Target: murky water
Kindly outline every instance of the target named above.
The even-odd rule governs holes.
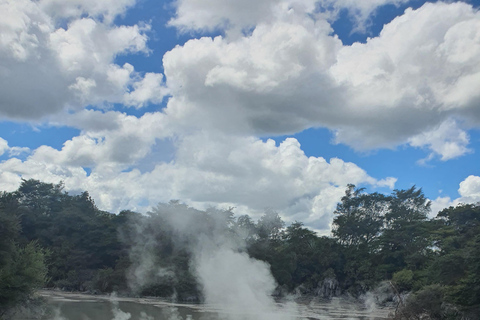
[[[54,313],[44,320],[246,320],[267,318],[244,310],[230,310],[213,306],[200,304],[177,304],[151,299],[129,299],[101,296],[87,296],[76,294],[46,293],[41,294],[46,297]],[[328,303],[313,302],[295,303],[278,303],[278,314],[284,316],[288,314],[294,319],[370,319],[375,320],[388,319],[389,309],[380,309],[376,308],[368,310],[363,305],[350,303],[340,300],[334,300]],[[272,318],[271,313],[267,317]]]

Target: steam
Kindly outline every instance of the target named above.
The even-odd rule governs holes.
[[[235,320],[275,320],[288,320],[293,318],[283,306],[281,311],[279,305],[274,301],[272,294],[276,286],[268,264],[249,257],[245,250],[245,243],[242,236],[232,231],[233,219],[233,213],[229,210],[223,211],[215,209],[210,209],[205,212],[193,209],[175,202],[167,205],[161,204],[153,212],[149,213],[149,217],[136,222],[135,228],[138,237],[133,239],[135,244],[132,248],[134,255],[138,257],[130,273],[135,286],[146,283],[152,279],[141,278],[147,275],[164,274],[165,270],[161,265],[156,269],[151,267],[158,258],[151,255],[155,251],[150,249],[152,243],[163,237],[158,234],[168,229],[172,231],[173,246],[178,250],[187,250],[190,254],[190,272],[195,275],[204,298],[204,302],[222,314],[222,319]]]
[[[53,316],[52,320],[67,320],[66,318],[62,316],[60,308],[55,308],[53,311]]]
[[[266,320],[285,319],[292,319],[284,314],[280,314],[277,306],[272,299],[271,295],[275,287],[275,282],[270,272],[268,264],[252,259],[245,253],[236,252],[229,248],[220,247],[218,248],[209,248],[201,250],[196,259],[196,270],[203,288],[206,303],[214,306],[218,308],[220,312],[227,313],[227,319],[236,320],[259,319]]]
[[[155,320],[153,316],[150,316],[145,313],[146,312],[141,312],[140,315],[140,320]]]
[[[131,314],[127,312],[122,311],[119,307],[119,304],[115,293],[110,296],[110,301],[112,305],[112,310],[111,308],[113,315],[113,319],[111,320],[127,320],[131,319]]]
[[[244,253],[236,253],[231,250],[222,248],[209,252],[201,252],[197,261],[197,271],[206,294],[206,303],[224,305],[235,307],[239,310],[247,310],[253,306],[258,309],[270,304],[271,300],[267,298],[274,289],[275,285],[274,281],[268,270],[268,265],[250,258]]]
[[[379,300],[388,300],[388,288],[381,288],[375,294],[369,293],[364,296],[362,307],[358,302],[340,299],[320,308],[314,303],[310,305],[298,305],[292,300],[288,303],[276,303],[271,295],[277,286],[267,263],[251,258],[246,251],[245,230],[239,229],[230,210],[209,209],[205,211],[197,210],[176,202],[161,204],[146,216],[133,216],[130,234],[125,234],[125,241],[131,244],[130,257],[132,261],[132,267],[129,273],[132,287],[141,289],[143,285],[167,280],[175,284],[181,283],[182,272],[187,270],[189,274],[194,276],[201,292],[201,298],[205,303],[204,310],[218,313],[218,319],[227,320],[291,320],[299,317],[330,318],[330,313],[355,318],[359,315],[367,317],[387,312],[376,307]],[[162,309],[163,317],[170,320],[189,320],[191,316],[184,319],[175,307]],[[171,260],[172,252],[176,255],[184,252],[188,257],[189,265],[173,265]],[[125,320],[119,316],[118,320]]]
[[[130,289],[134,292],[138,292],[142,288],[149,283],[155,283],[163,280],[167,278],[172,278],[175,276],[173,271],[166,267],[162,267],[162,261],[160,261],[157,252],[159,239],[154,236],[163,230],[161,223],[151,218],[152,225],[150,226],[143,221],[134,220],[130,225],[133,232],[128,232],[124,230],[120,232],[120,237],[124,242],[130,246],[129,251],[129,257],[131,262],[131,266],[126,275]],[[153,233],[148,230],[150,227],[155,228],[162,228]]]
[[[168,307],[170,308],[166,308],[162,309],[162,314],[166,319],[171,320],[184,320],[181,316],[179,312],[178,313],[178,308],[174,307]],[[187,315],[185,319],[186,320],[193,320],[192,316],[191,315]],[[140,320],[154,320],[152,319],[143,319],[143,318]]]

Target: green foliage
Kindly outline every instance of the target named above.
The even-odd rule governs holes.
[[[423,268],[428,263],[432,242],[429,233],[430,225],[427,216],[430,210],[430,203],[425,197],[420,189],[416,190],[415,186],[407,190],[395,190],[390,201],[389,210],[385,213],[386,225],[382,233],[381,242],[381,250],[384,263],[391,266],[387,270],[392,273],[398,270],[398,267],[416,270]]]
[[[390,198],[378,193],[368,194],[363,193],[364,189],[355,189],[355,185],[349,185],[344,196],[334,212],[337,216],[333,220],[333,235],[343,244],[349,246],[354,246],[365,245],[367,250],[372,251],[375,249],[375,242],[379,239],[384,222],[384,216],[389,204]]]
[[[434,235],[438,249],[438,256],[432,264],[431,269],[431,282],[448,285],[446,301],[459,305],[463,311],[473,312],[476,316],[480,316],[480,208],[479,204],[462,204],[457,206],[445,209],[438,214],[436,223],[438,228]]]
[[[411,290],[413,286],[414,280],[413,281],[414,272],[410,270],[404,269],[402,270],[397,272],[393,274],[392,280],[396,287],[400,292],[407,291]]]
[[[449,305],[444,302],[445,288],[439,285],[431,285],[423,288],[417,292],[409,296],[402,307],[397,312],[395,319],[402,320],[418,319],[435,320],[460,319],[462,317],[457,309]]]
[[[12,194],[18,203],[18,212],[21,217],[21,236],[25,243],[34,240],[41,246],[49,249],[48,262],[49,268],[48,272],[49,280],[48,285],[70,290],[82,290],[93,289],[92,284],[97,270],[105,268],[114,268],[121,254],[121,245],[117,237],[117,229],[119,225],[117,222],[121,217],[100,211],[96,207],[88,192],[73,196],[63,192],[63,183],[53,184],[43,183],[36,180],[24,180],[18,190]]]
[[[9,309],[26,301],[35,289],[42,286],[45,282],[47,271],[45,264],[45,251],[34,241],[28,243],[24,245],[19,244],[19,240],[21,228],[18,217],[18,204],[15,198],[3,192],[0,196],[0,317]]]

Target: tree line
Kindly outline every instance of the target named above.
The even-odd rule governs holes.
[[[99,210],[87,192],[72,196],[63,190],[63,184],[51,184],[33,180],[23,180],[17,191],[0,193],[0,316],[29,297],[36,288],[45,287],[94,293],[117,292],[124,295],[141,296],[175,297],[180,301],[202,300],[201,288],[191,267],[193,244],[204,234],[214,232],[229,240],[245,244],[237,249],[243,251],[253,258],[267,262],[278,285],[274,294],[282,295],[294,292],[324,298],[347,294],[357,297],[386,283],[391,293],[387,299],[402,300],[397,319],[410,319],[420,315],[427,319],[442,319],[455,318],[460,315],[474,319],[480,317],[480,204],[463,204],[445,209],[434,218],[429,219],[430,203],[420,189],[396,190],[391,194],[369,193],[350,184],[334,213],[331,237],[319,236],[300,222],[295,222],[287,226],[277,212],[269,210],[256,222],[249,215],[235,216],[232,208],[224,210],[214,209],[198,210],[176,201],[159,205],[146,215],[126,210],[116,214]],[[171,222],[173,218],[182,221],[184,230],[192,230],[186,235],[180,236]],[[409,298],[402,299],[406,291]]]

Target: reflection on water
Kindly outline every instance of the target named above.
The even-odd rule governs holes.
[[[263,319],[262,315],[252,314],[241,310],[231,311],[208,305],[186,305],[169,303],[150,299],[120,299],[105,297],[87,297],[79,295],[69,296],[65,294],[43,294],[55,312],[43,320],[242,320]],[[384,309],[367,310],[364,306],[345,302],[341,300],[334,300],[328,303],[313,302],[294,304],[294,307],[288,304],[278,304],[279,315],[291,314],[291,319],[387,319],[390,310]]]

